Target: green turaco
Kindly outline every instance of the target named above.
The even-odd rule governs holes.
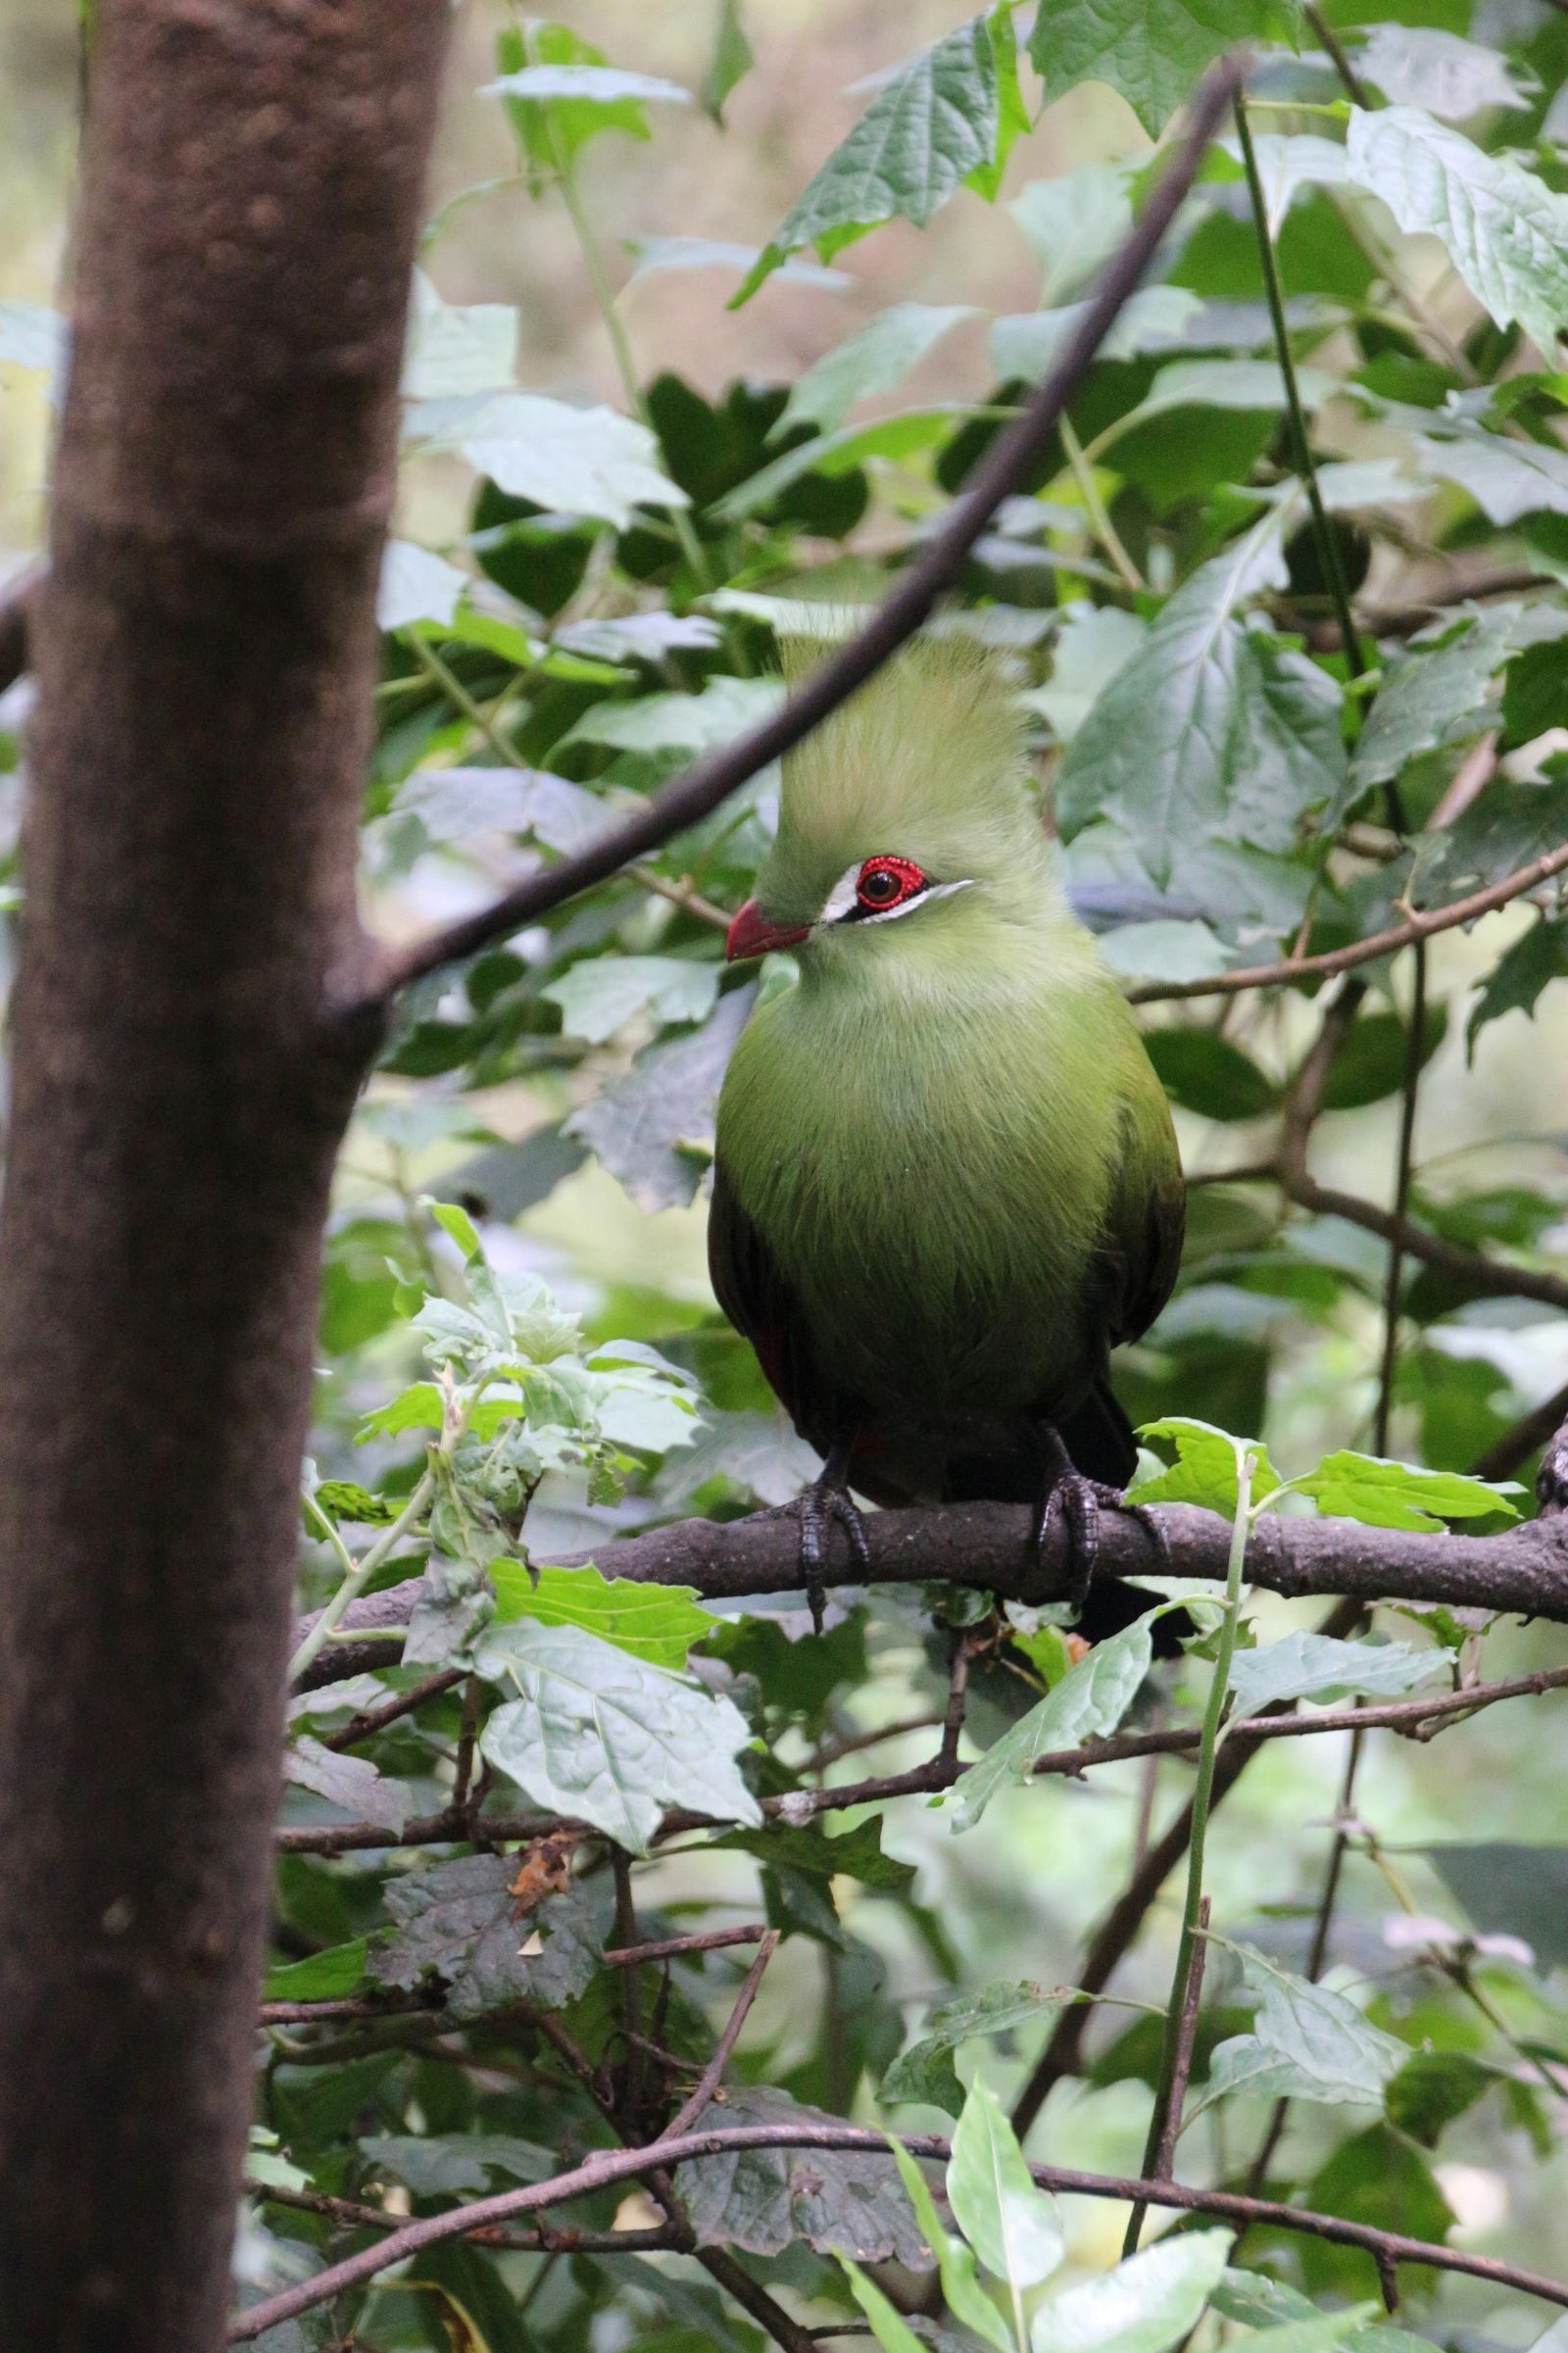
[[[802,1567],[819,1625],[823,1536],[836,1515],[862,1561],[865,1537],[847,1489],[883,1503],[992,1498],[1036,1501],[1041,1539],[1053,1510],[1064,1510],[1085,1593],[1095,1551],[1097,1502],[1131,1477],[1136,1448],[1108,1381],[1110,1348],[1145,1332],[1171,1293],[1184,1233],[1182,1174],[1166,1100],[1116,983],[1067,906],[1050,843],[1028,792],[1017,708],[994,662],[971,646],[953,639],[914,641],[785,760],[778,838],[727,938],[730,958],[793,950],[800,980],[754,1012],[733,1054],[719,1103],[709,1257],[715,1291],[806,1440],[827,1459],[823,1476],[799,1505]],[[1133,1613],[1125,1589],[1096,1586],[1085,1631],[1104,1633]]]

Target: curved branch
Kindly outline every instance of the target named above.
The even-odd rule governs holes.
[[[436,2243],[675,2165],[739,2149],[796,2147],[887,2154],[887,2135],[867,2128],[782,2124],[721,2128],[662,2139],[643,2147],[602,2151],[565,2175],[412,2221],[388,2236],[241,2314],[230,2326],[229,2341],[247,2341]],[[1057,2194],[1084,2195],[1213,2216],[1242,2230],[1256,2227],[1282,2229],[1363,2250],[1384,2268],[1409,2263],[1460,2273],[1568,2308],[1568,2284],[1476,2254],[1273,2201],[1214,2190],[1034,2165],[1029,2169],[1039,2185]],[[946,2162],[952,2143],[941,2135],[900,2135],[914,2155]]]
[[[654,796],[637,814],[574,855],[523,881],[493,905],[400,951],[384,953],[368,990],[351,989],[338,1009],[345,1016],[375,1014],[403,987],[515,931],[693,825],[759,771],[798,743],[873,674],[916,629],[955,579],[997,507],[1021,484],[1045,449],[1114,321],[1137,287],[1194,180],[1212,133],[1243,84],[1244,65],[1240,53],[1219,61],[1199,87],[1180,151],[1155,186],[1134,229],[1106,267],[1075,335],[1023,413],[987,450],[942,527],[906,568],[865,627],[818,667],[767,722],[707,758]]]
[[[1287,958],[1275,964],[1243,968],[1210,977],[1182,982],[1143,984],[1126,992],[1131,1003],[1166,1002],[1231,994],[1333,976],[1376,960],[1446,930],[1467,924],[1521,898],[1568,868],[1568,843],[1496,883],[1438,910],[1415,912],[1402,924],[1342,949],[1314,956]]]
[[[1532,1521],[1493,1538],[1415,1533],[1325,1518],[1261,1518],[1249,1558],[1249,1582],[1289,1597],[1341,1594],[1371,1604],[1385,1599],[1438,1601],[1568,1623],[1568,1518]],[[1057,1524],[1037,1555],[1027,1508],[981,1502],[867,1514],[868,1567],[858,1565],[840,1530],[832,1537],[823,1574],[828,1587],[935,1583],[962,1585],[1032,1606],[1061,1598],[1069,1586],[1068,1539]],[[736,1599],[794,1591],[799,1585],[798,1540],[792,1523],[760,1514],[731,1523],[685,1520],[571,1557],[559,1565],[581,1566],[593,1558],[606,1574],[638,1582],[690,1585],[706,1599]],[[1230,1526],[1220,1515],[1184,1504],[1153,1507],[1165,1546],[1158,1555],[1141,1517],[1108,1508],[1102,1518],[1097,1574],[1116,1579],[1153,1573],[1219,1580],[1225,1571]],[[355,1642],[356,1633],[407,1624],[418,1582],[411,1581],[351,1605],[339,1634],[301,1680],[303,1690],[388,1664],[393,1654],[388,1639]]]

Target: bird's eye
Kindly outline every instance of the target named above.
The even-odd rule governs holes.
[[[857,899],[859,908],[866,913],[886,913],[927,889],[927,876],[912,860],[897,857],[882,856],[866,860],[859,870],[857,885]]]

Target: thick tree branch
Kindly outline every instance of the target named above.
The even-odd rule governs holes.
[[[1489,1539],[1382,1529],[1338,1519],[1263,1515],[1249,1558],[1249,1582],[1291,1598],[1341,1593],[1369,1603],[1387,1599],[1447,1602],[1568,1623],[1568,1533],[1560,1521],[1533,1521]],[[841,1533],[833,1538],[824,1574],[828,1585],[955,1583],[1033,1606],[1061,1597],[1068,1586],[1067,1539],[1056,1527],[1037,1556],[1032,1547],[1029,1513],[1021,1506],[983,1502],[866,1514],[870,1570],[858,1566]],[[794,1591],[799,1581],[798,1549],[791,1524],[760,1514],[731,1523],[688,1520],[599,1547],[591,1556],[608,1575],[639,1582],[692,1585],[707,1599],[736,1599]],[[1167,1550],[1160,1559],[1141,1519],[1114,1509],[1103,1514],[1097,1573],[1115,1578],[1155,1573],[1222,1579],[1230,1541],[1229,1524],[1218,1515],[1184,1505],[1154,1506]],[[406,1625],[418,1585],[411,1581],[350,1606],[340,1640],[311,1665],[306,1688],[387,1664],[397,1653],[389,1640],[355,1642],[358,1631]],[[590,1555],[577,1555],[562,1565],[584,1565]]]
[[[1313,956],[1294,956],[1270,965],[1247,967],[1193,981],[1142,984],[1126,992],[1131,1003],[1168,1002],[1236,993],[1331,977],[1384,957],[1418,941],[1472,922],[1529,894],[1568,869],[1567,843],[1494,884],[1439,909],[1414,911],[1404,923],[1336,951]]]
[[[405,986],[527,925],[696,823],[756,773],[796,745],[875,672],[917,628],[955,580],[997,507],[1019,487],[1045,449],[1114,321],[1138,286],[1200,166],[1209,138],[1243,84],[1243,60],[1233,55],[1213,67],[1195,96],[1181,146],[1151,194],[1131,234],[1108,263],[1070,343],[1025,410],[989,447],[941,528],[907,566],[864,629],[820,665],[767,722],[711,755],[650,798],[639,813],[583,850],[529,878],[484,909],[383,958],[367,998],[351,987],[343,991],[343,1010],[371,1016]]]
[[[722,2128],[665,2138],[641,2148],[602,2151],[568,2174],[411,2222],[385,2238],[241,2314],[230,2327],[230,2341],[245,2341],[344,2292],[433,2244],[659,2170],[738,2149],[799,2147],[887,2154],[886,2136],[865,2128],[780,2124]],[[1280,2229],[1361,2249],[1383,2265],[1414,2264],[1463,2274],[1568,2308],[1568,2284],[1484,2256],[1276,2202],[1214,2190],[1034,2165],[1030,2170],[1039,2185],[1058,2194],[1083,2195],[1212,2216],[1242,2230],[1256,2227]],[[952,2144],[941,2135],[902,2135],[914,2155],[945,2163]]]

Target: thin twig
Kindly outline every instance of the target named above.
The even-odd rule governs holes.
[[[694,2090],[660,2136],[661,2142],[677,2138],[693,2130],[717,2090],[745,2022],[779,1940],[779,1932],[771,1929],[765,1935],[714,2050]]]
[[[753,2279],[731,2253],[717,2248],[703,2249],[700,2259],[712,2278],[786,2353],[816,2353],[816,2339],[813,2332],[794,2321],[760,2283]]]
[[[530,2230],[511,2230],[499,2226],[478,2226],[467,2235],[473,2243],[503,2251],[559,2253],[626,2254],[681,2249],[684,2242],[680,2232],[666,2226],[641,2230],[601,2231],[541,2228]],[[399,2227],[405,2218],[381,2208],[315,2191],[304,2191],[248,2178],[242,2184],[245,2193],[260,2202],[316,2214],[349,2229],[390,2230]]]
[[[1491,1482],[1509,1478],[1568,1421],[1568,1383],[1562,1388],[1514,1423],[1473,1466],[1471,1475]]]
[[[886,2135],[866,2128],[811,2123],[711,2128],[639,2148],[602,2150],[566,2174],[409,2222],[376,2245],[361,2250],[240,2314],[230,2326],[229,2341],[244,2341],[321,2304],[434,2244],[543,2207],[554,2206],[692,2160],[749,2149],[796,2147],[886,2154]],[[1341,2218],[1231,2192],[1032,2165],[1034,2181],[1054,2193],[1146,2202],[1173,2211],[1209,2214],[1242,2228],[1274,2228],[1362,2249],[1379,2261],[1425,2266],[1477,2278],[1568,2309],[1568,2284],[1460,2248],[1427,2242]],[[908,2135],[905,2143],[915,2156],[945,2161],[952,2155],[950,2140],[938,2135]]]
[[[761,768],[791,749],[868,678],[913,633],[956,576],[998,504],[1016,489],[1051,441],[1062,413],[1092,365],[1108,330],[1135,290],[1195,178],[1211,136],[1242,83],[1244,62],[1233,55],[1209,70],[1192,104],[1186,137],[1150,196],[1132,232],[1108,264],[1059,363],[1047,377],[1021,416],[993,441],[942,526],[904,572],[864,628],[822,663],[765,723],[698,763],[651,798],[635,815],[568,858],[521,882],[489,907],[400,951],[384,951],[368,996],[361,980],[349,985],[337,1009],[346,1018],[377,1013],[408,984],[509,935],[689,828]]]
[[[1414,912],[1405,922],[1342,949],[1313,956],[1295,956],[1270,965],[1247,967],[1198,980],[1142,984],[1126,992],[1130,1003],[1167,1002],[1232,994],[1333,976],[1377,960],[1424,939],[1469,923],[1515,901],[1568,869],[1568,843],[1491,886],[1439,909]]]
[[[394,1694],[383,1706],[359,1712],[340,1730],[323,1740],[322,1746],[335,1751],[347,1749],[370,1738],[401,1718],[416,1711],[427,1701],[464,1681],[467,1670],[458,1668],[438,1672],[407,1691]]]
[[[1384,1457],[1388,1453],[1395,1380],[1397,1366],[1403,1262],[1410,1229],[1408,1213],[1413,1172],[1414,1132],[1424,1055],[1427,1004],[1427,950],[1424,941],[1414,943],[1414,980],[1410,1023],[1405,1050],[1393,1218],[1383,1304],[1383,1333],[1373,1435],[1373,1452]]]
[[[1494,729],[1477,741],[1462,759],[1449,784],[1428,817],[1424,830],[1434,832],[1449,827],[1472,806],[1498,771],[1499,732]]]
[[[738,1945],[760,1942],[769,1932],[760,1923],[670,1938],[608,1950],[603,1957],[606,1965],[620,1967],[653,1963]]]
[[[1172,2180],[1176,2147],[1181,2129],[1182,2113],[1193,2065],[1207,1948],[1206,1939],[1210,1914],[1210,1899],[1205,1896],[1200,1903],[1198,1926],[1199,1932],[1179,2022],[1169,2094],[1162,2121],[1152,2172],[1155,2180]]]

